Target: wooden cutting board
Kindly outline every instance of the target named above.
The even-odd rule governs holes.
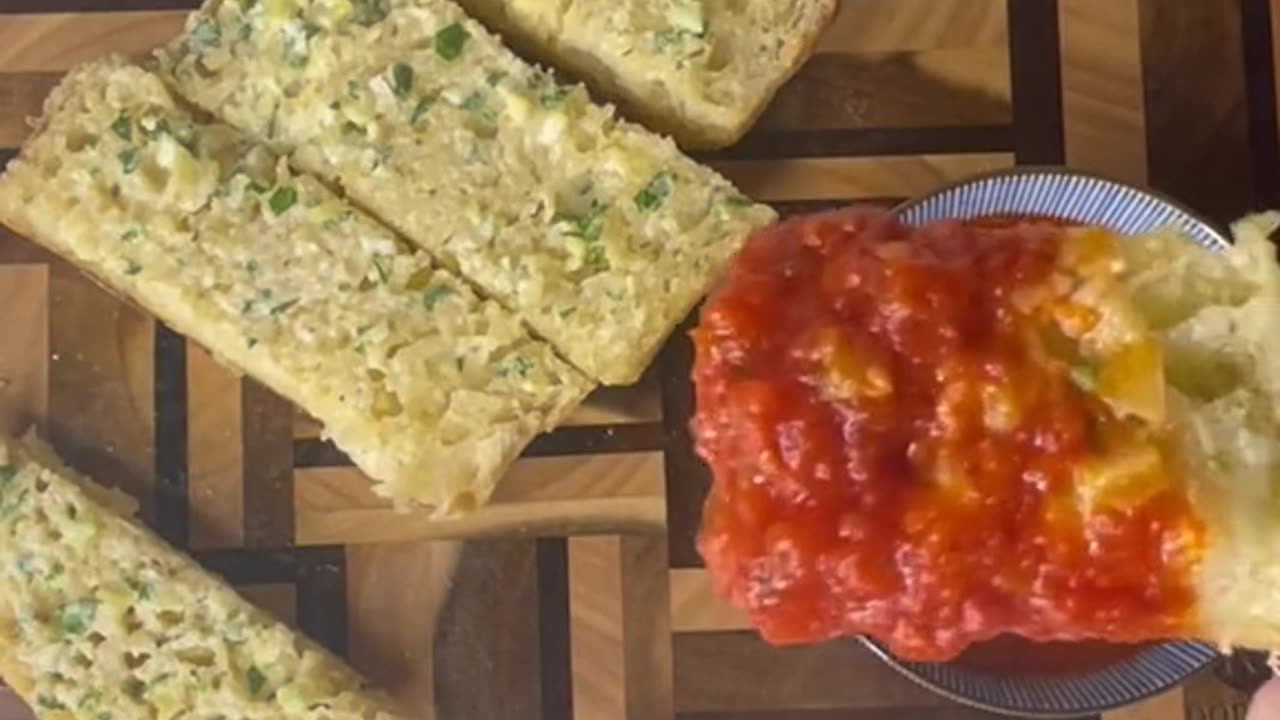
[[[323,440],[315,424],[257,384],[228,374],[199,349],[84,280],[75,270],[0,229],[0,428],[15,430],[35,422],[74,465],[139,497],[145,520],[264,606],[340,653],[429,718],[821,719],[906,717],[962,720],[986,715],[953,705],[895,675],[854,643],[775,651],[755,639],[740,615],[714,598],[692,543],[707,479],[688,444],[690,346],[680,330],[640,384],[597,392],[566,426],[537,440],[512,470],[491,506],[471,518],[439,524],[392,512]],[[738,147],[703,157],[754,196],[789,214],[863,201],[886,205],[978,171],[1016,164],[1065,163],[1157,187],[1219,221],[1279,201],[1272,7],[1262,0],[842,0],[840,14],[814,58],[781,94],[758,128]],[[108,52],[142,55],[176,33],[193,0],[0,0],[0,157],[12,155],[51,85],[74,63]],[[1237,662],[1109,718],[1240,719],[1255,669]],[[0,720],[14,715],[0,698]]]

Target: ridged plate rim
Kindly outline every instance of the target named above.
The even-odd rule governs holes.
[[[1099,225],[1126,235],[1172,226],[1184,232],[1202,246],[1219,253],[1230,244],[1224,232],[1171,199],[1154,192],[1101,176],[1057,167],[1022,167],[971,177],[895,207],[893,211],[906,225],[915,226],[936,220],[953,219],[961,220],[994,215],[1041,215],[1083,224]],[[1129,658],[1082,673],[1058,675],[1001,677],[953,663],[924,663],[901,660],[870,638],[860,638],[871,651],[911,680],[952,700],[989,711],[1022,717],[1059,718],[1100,713],[1135,703],[1176,686],[1219,658],[1213,647],[1200,642],[1176,641],[1153,644]]]

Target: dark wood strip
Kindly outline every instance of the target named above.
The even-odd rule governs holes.
[[[667,448],[664,457],[667,509],[669,559],[672,567],[702,567],[702,560],[696,548],[696,534],[700,523],[702,505],[710,485],[710,472],[694,452],[689,424],[695,409],[694,391],[690,379],[694,354],[693,344],[688,335],[689,330],[696,322],[699,310],[695,309],[671,336],[659,356],[664,424],[667,436]]]
[[[570,638],[570,614],[567,540],[563,538],[546,538],[536,540],[536,553],[541,694],[541,720],[573,720],[572,662]]]
[[[858,708],[888,710],[903,707],[950,707],[951,703],[899,674],[854,639],[801,647],[771,647],[752,631],[718,631],[674,634],[675,709],[679,712],[748,712],[771,708]]]
[[[53,13],[77,13],[98,12],[196,9],[200,4],[200,0],[0,0],[0,14]]]
[[[542,701],[539,636],[539,583],[536,544],[531,540],[504,540],[469,542],[462,546],[451,581],[451,590],[437,621],[432,646],[436,718],[482,718],[494,720],[530,720],[540,717]]]
[[[1243,0],[1241,17],[1245,68],[1245,80],[1252,166],[1253,203],[1255,209],[1275,207],[1280,204],[1280,140],[1277,136],[1277,105],[1272,29],[1272,9],[1270,0]]]
[[[625,720],[646,720],[652,718],[669,718],[673,716],[671,608],[667,542],[663,537],[645,537],[632,535],[620,537],[623,668],[625,699]]]
[[[279,583],[295,583],[300,575],[299,567],[302,553],[325,548],[289,549],[258,549],[228,548],[195,551],[191,554],[205,569],[223,578],[229,583],[235,585],[255,585]]]
[[[592,426],[565,426],[536,437],[522,452],[521,457],[542,457],[609,454],[663,450],[668,438],[661,423],[636,423],[631,424]],[[330,441],[317,438],[300,438],[293,441],[293,463],[296,468],[325,467],[343,467],[352,465],[350,458]]]
[[[293,481],[294,453],[292,405],[256,381],[245,378],[241,384],[243,468],[243,515],[245,544],[250,547],[280,547],[292,545],[294,541],[293,503],[294,495]]]
[[[1243,47],[1241,33],[1243,22],[1240,2],[1168,2],[1164,0],[1140,0],[1139,13],[1150,184],[1221,224],[1234,219],[1253,206],[1252,168]]]
[[[311,638],[339,656],[346,657],[348,641],[346,563],[345,549],[341,547],[298,548],[296,614],[298,627]]]
[[[752,132],[736,145],[721,151],[696,153],[692,156],[699,161],[774,159],[800,157],[822,157],[1007,152],[1014,149],[1013,127],[1008,124],[883,128],[839,128],[796,131],[776,131],[765,130]]]
[[[1012,84],[1014,152],[1018,164],[1062,164],[1066,155],[1063,125],[1061,66],[1057,0],[1007,0],[1010,61]]]
[[[189,540],[187,461],[188,438],[187,432],[186,339],[157,322],[155,331],[154,352],[155,387],[154,392],[155,417],[156,529],[167,541],[179,547],[187,547]]]
[[[542,457],[576,455],[592,455],[661,450],[665,447],[666,439],[662,423],[637,423],[633,424],[597,426],[566,426],[538,436],[522,452],[521,457]]]

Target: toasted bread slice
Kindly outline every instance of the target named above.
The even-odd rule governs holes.
[[[752,229],[774,220],[773,212],[744,198],[722,177],[682,156],[673,143],[616,118],[611,109],[593,104],[581,88],[557,85],[548,74],[520,60],[449,0],[383,0],[351,3],[320,0],[244,3],[212,0],[188,21],[187,32],[159,55],[180,94],[265,142],[290,152],[295,165],[343,188],[347,195],[518,315],[586,374],[611,385],[636,381],[671,331],[699,301]]]
[[[494,302],[479,299],[463,281],[406,246],[390,231],[228,126],[200,121],[175,101],[158,76],[114,59],[79,67],[52,93],[37,131],[0,181],[0,221],[75,263],[103,283],[209,348],[225,364],[255,377],[323,422],[326,433],[377,483],[377,492],[398,502],[462,511],[485,502],[504,469],[535,434],[553,427],[593,385],[526,330],[518,318]]]
[[[290,631],[150,533],[101,503],[99,488],[63,465],[39,441],[0,437],[0,636],[0,676],[45,719],[174,717],[179,713],[197,717],[274,718],[329,718],[333,720],[395,720],[401,718],[388,698],[372,690],[345,664],[308,640]]]
[[[723,147],[740,140],[779,88],[807,59],[838,7],[835,0],[748,0],[741,2],[709,0],[460,0],[461,6],[542,61],[585,77],[594,91],[620,105],[626,113],[658,131],[672,135],[684,148],[702,149]]]

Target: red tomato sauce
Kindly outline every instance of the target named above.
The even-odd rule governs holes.
[[[1193,620],[1192,567],[1198,556],[1200,526],[1181,490],[1163,490],[1124,510],[1105,508],[1083,516],[1074,501],[1073,470],[1090,452],[1094,424],[1115,420],[1107,406],[1076,387],[1064,372],[1034,358],[1024,338],[1025,317],[1011,300],[1018,291],[1045,281],[1053,269],[1064,234],[1062,224],[1006,220],[966,225],[950,221],[911,231],[882,213],[852,210],[792,220],[754,236],[737,259],[726,283],[708,302],[694,331],[697,408],[693,426],[698,452],[713,469],[713,486],[704,509],[699,548],[720,592],[746,610],[767,641],[779,644],[804,643],[853,634],[871,634],[903,659],[951,659],[970,644],[1010,632],[1035,640],[1105,639],[1130,643],[1185,634]],[[1021,409],[1015,420],[991,418],[987,392],[1013,392]]]

